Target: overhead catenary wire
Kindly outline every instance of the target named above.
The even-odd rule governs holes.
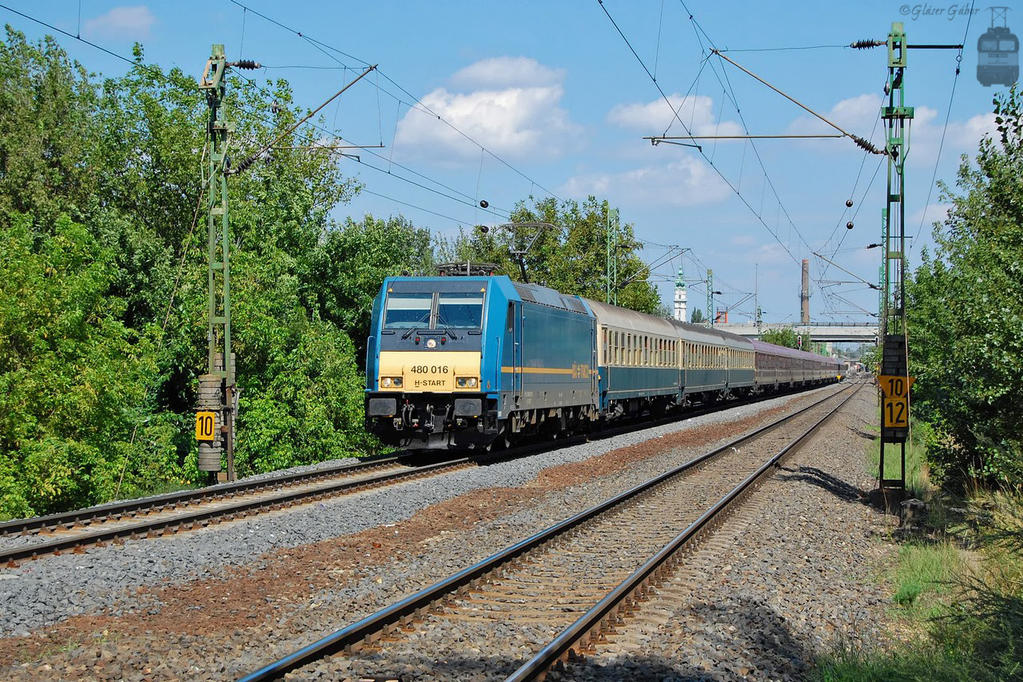
[[[236,174],[242,172],[273,146],[289,135],[304,123],[371,72],[376,69],[376,64],[368,67],[354,79],[344,85],[341,89],[280,134],[273,140],[245,159],[236,168],[227,170],[228,174]]]
[[[824,44],[822,45],[792,46],[782,47],[752,48],[723,48],[718,51],[723,52],[732,52],[736,53],[743,52],[768,52],[791,51],[797,51],[823,49],[846,48],[853,47],[848,44]]]
[[[464,220],[426,208],[422,206],[406,201],[378,192],[364,188],[359,191],[412,208],[443,218],[450,220],[460,226],[468,224],[473,221]]]
[[[599,5],[636,59],[672,111],[675,119],[681,124],[688,134],[692,132],[678,114],[664,91],[635,49],[604,4],[603,0],[597,0]],[[700,147],[695,147],[715,172],[747,207],[775,239],[794,262],[800,262],[787,246],[748,201],[714,163]]]
[[[851,191],[849,193],[849,199],[853,199],[857,190],[864,166],[866,160],[870,153],[864,150]],[[825,243],[823,248],[826,248],[828,243],[833,239],[835,234],[841,225],[842,221],[850,207],[844,207],[840,216],[836,224]],[[873,139],[877,126],[881,119],[879,110],[875,118],[873,126],[870,135],[868,139]]]
[[[851,139],[861,148],[875,154],[884,154],[885,152],[876,148],[870,141],[847,131],[840,126],[759,76],[731,59],[715,48],[710,51],[718,56],[795,104],[823,122]]]
[[[474,202],[473,195],[455,188],[398,162],[393,160],[392,155],[387,157],[374,151],[373,148],[379,145],[363,145],[351,144],[351,148],[358,148],[383,161],[387,161],[388,169],[378,167],[360,158],[346,157],[373,170],[446,198],[470,205]],[[391,169],[393,165],[426,181],[460,196],[464,197],[465,201],[449,195],[441,191],[405,177]],[[309,119],[305,124],[323,133],[339,140],[346,141],[344,137],[336,130],[330,129]],[[236,74],[248,82],[266,97],[273,97],[273,94],[254,81],[241,74]],[[506,217],[508,212],[497,209],[491,206],[488,212],[498,217]],[[247,110],[252,114],[261,118],[268,123],[273,123],[258,112]]]
[[[881,167],[885,159],[879,159],[874,171],[859,200],[855,204],[855,209],[849,221],[854,223],[864,203],[867,195],[872,187]],[[832,258],[839,248],[840,249],[849,233],[847,229],[842,235],[835,249],[832,253]],[[822,272],[822,276],[826,273],[826,269]]]
[[[787,209],[784,205],[764,162],[756,144],[752,143],[752,147],[766,181],[771,190],[780,211],[784,213],[787,221],[807,250],[811,250],[812,248],[793,221]],[[734,89],[726,71],[723,67],[720,74],[711,62],[711,69],[722,88],[723,94],[727,92],[729,98],[743,127],[745,133],[749,135],[749,127],[745,120]],[[683,0],[679,0],[681,5],[691,23],[702,53],[706,55],[705,60],[710,61],[711,54],[704,43],[705,38],[711,48],[716,48],[714,42],[698,22]]]
[[[166,75],[159,69],[130,58],[126,57],[98,44],[70,33],[53,25],[14,9],[4,4],[0,3],[0,7],[26,19],[73,39],[81,42],[119,60],[124,62],[130,66],[140,68],[160,77],[163,82],[171,82]],[[408,180],[389,171],[377,168],[364,162],[360,162],[367,166],[391,176],[396,177],[439,194],[446,196],[441,193],[413,181]],[[343,89],[333,97],[315,110],[292,128],[288,133],[293,132],[300,124],[305,122],[320,109],[339,95]],[[267,150],[272,147],[283,138],[284,134],[282,134],[273,142],[252,156],[256,158]],[[255,85],[264,95],[272,97],[272,93],[263,88],[250,79],[245,78],[249,83]],[[273,20],[249,8],[245,8],[272,22]],[[407,171],[415,173],[413,170],[403,167]],[[500,217],[506,217],[499,214],[494,214]],[[348,86],[352,85],[356,81],[352,81]],[[365,76],[365,72],[361,75]],[[318,126],[322,131],[322,127]]]
[[[812,248],[796,225],[783,202],[768,171],[755,141],[750,142],[766,183],[775,198],[779,212],[783,213],[790,227],[808,251],[812,251]],[[750,134],[749,127],[742,112],[737,96],[726,69],[722,68],[720,75],[712,63],[711,69],[723,89],[723,93],[727,91],[728,95],[746,134]],[[699,23],[684,1],[680,0],[680,4],[685,12],[691,24],[702,53],[706,55],[705,59],[709,60],[711,55],[704,43],[704,38],[711,48],[717,48],[714,42]],[[814,278],[815,284],[824,297],[823,301],[826,307],[830,305],[827,298],[827,293]],[[791,252],[776,232],[769,229],[773,236],[792,257]],[[758,219],[767,226],[762,217],[758,215]],[[757,212],[750,207],[755,216]],[[793,257],[794,261],[798,263],[797,259]]]
[[[408,106],[430,115],[448,127],[475,146],[479,147],[487,154],[514,173],[533,184],[546,194],[562,202],[563,200],[560,196],[523,172],[511,164],[500,155],[487,147],[423,103],[421,98],[415,96],[389,76],[384,70],[378,69],[379,76],[388,82],[411,99],[411,103],[405,102]],[[318,48],[321,52],[332,51],[347,58],[368,66],[368,62],[317,39],[303,32],[289,26],[265,14],[255,10],[238,0],[231,0],[231,2],[241,8],[247,8],[250,12],[283,29],[294,34]],[[381,92],[395,99],[401,99],[385,88],[379,87]]]
[[[98,50],[127,64],[132,67],[141,69],[159,78],[162,82],[172,84],[171,79],[158,68],[127,57],[96,43],[72,34],[49,23],[14,9],[0,2],[0,8],[5,9],[19,16]],[[376,167],[371,164],[358,160],[361,164],[382,173],[467,205],[473,205],[472,201],[462,201],[387,170]],[[469,223],[448,215],[390,197],[381,193],[369,190],[363,187],[361,191],[448,219],[458,224]],[[254,155],[256,158],[270,148],[275,147],[286,134],[290,134],[302,124],[308,122],[311,117],[341,93],[343,89],[329,100],[305,117],[285,133],[281,135]],[[169,299],[164,318],[163,327],[167,327],[180,274],[180,270],[184,262],[185,249],[184,248],[175,280],[174,290]],[[273,99],[273,94],[251,79],[236,73],[240,77],[247,81],[265,96]],[[457,193],[457,191],[400,164],[395,164],[408,171]],[[488,212],[496,217],[504,219],[508,215],[491,208]],[[196,211],[188,234],[193,234],[198,214]],[[200,205],[205,191],[204,185],[200,190],[196,205]],[[313,123],[309,124],[325,132],[331,132]],[[352,81],[345,87],[350,87],[356,81]],[[362,145],[351,145],[355,147],[366,148]],[[260,14],[265,19],[272,20]],[[258,115],[258,112],[249,112]],[[245,8],[258,14],[249,8]],[[360,77],[365,76],[366,71]],[[466,198],[472,198],[466,194]]]
[[[763,172],[765,180],[771,189],[779,208],[784,213],[789,225],[809,252],[813,249],[795,224],[783,203],[768,172],[755,142],[751,140],[751,144]],[[704,43],[704,38],[711,48],[716,50],[717,47],[690,10],[684,0],[680,0],[680,4],[692,25],[694,33],[703,53],[707,54],[707,49]],[[743,115],[726,69],[722,68],[720,76],[712,64],[712,71],[721,83],[727,84],[732,103],[743,126],[745,132],[749,134],[749,128]],[[822,295],[825,307],[830,307],[828,292],[821,287],[818,278],[811,278],[815,286]],[[870,151],[874,146],[867,141],[866,145],[861,144],[857,139],[857,144],[866,151]],[[720,59],[724,59],[719,50],[717,54]],[[856,47],[858,43],[853,43],[848,47]],[[871,41],[858,41],[864,43]]]

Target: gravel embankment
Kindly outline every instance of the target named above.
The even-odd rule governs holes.
[[[809,443],[791,457],[773,478],[702,547],[638,614],[583,664],[551,679],[597,681],[631,679],[697,680],[739,679],[804,680],[816,657],[839,646],[870,647],[884,640],[891,600],[876,578],[893,549],[887,540],[895,520],[867,505],[867,494],[877,483],[863,470],[866,424],[873,422],[877,402],[873,391],[864,390]]]
[[[512,461],[221,525],[203,531],[88,550],[87,554],[44,558],[0,573],[6,608],[0,620],[0,632],[11,637],[0,641],[0,667],[0,675],[28,678],[88,676],[98,678],[232,677],[250,670],[341,625],[346,624],[575,511],[589,506],[707,448],[707,444],[753,427],[767,412],[814,399],[819,391],[794,398],[780,398],[671,425]],[[863,464],[858,450],[853,465]]]
[[[238,480],[237,482],[251,482],[277,479],[293,474],[298,474],[329,469],[343,465],[356,464],[359,458],[349,457],[332,460],[249,476]],[[45,536],[28,534],[22,535],[13,534],[8,536],[0,536],[0,549],[8,549],[21,546],[36,544],[46,540]],[[129,498],[102,503],[81,509],[83,513],[113,508],[127,501],[160,499],[161,495],[153,497]],[[207,487],[206,490],[216,491],[235,485],[235,483],[219,483]]]

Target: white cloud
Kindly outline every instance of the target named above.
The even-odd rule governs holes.
[[[756,238],[751,235],[736,235],[729,238],[729,243],[735,246],[751,246],[756,243]]]
[[[87,20],[83,27],[83,33],[88,36],[111,38],[124,38],[139,39],[149,37],[150,29],[157,20],[146,5],[116,7],[101,16]]]
[[[773,240],[759,244],[755,249],[745,248],[740,252],[739,260],[765,267],[776,266],[785,266],[787,270],[781,280],[783,286],[790,285],[793,280],[791,273],[800,266],[793,264],[791,254],[780,244]]]
[[[422,98],[421,103],[445,121],[418,109],[409,110],[398,123],[394,144],[397,149],[409,154],[444,161],[477,159],[480,149],[457,131],[462,131],[496,153],[512,158],[553,158],[577,146],[583,129],[570,120],[568,112],[560,106],[564,91],[561,83],[563,72],[546,67],[531,59],[501,57],[481,61],[462,69],[452,77],[452,90],[439,87]],[[459,87],[468,88],[469,92],[458,92]]]
[[[925,106],[915,108],[916,118],[911,129],[911,144],[908,162],[915,165],[933,166],[937,156],[944,120],[943,116],[939,117],[938,111]],[[986,134],[997,132],[993,113],[975,115],[965,121],[950,120],[946,132],[941,157],[946,160],[963,153],[973,156],[977,152],[979,142]]]
[[[948,215],[948,211],[954,206],[950,203],[933,203],[928,205],[923,209],[917,210],[911,216],[907,218],[907,233],[915,233],[922,220],[924,232],[921,234],[929,234],[929,228],[936,222],[944,222]]]
[[[867,93],[841,100],[822,115],[849,132],[866,138],[873,128],[875,136],[871,139],[879,148],[883,146],[883,129],[880,123],[874,128],[874,124],[882,105],[882,97],[878,94]],[[791,122],[786,130],[790,134],[839,134],[836,129],[817,118],[809,115],[803,115]]]
[[[881,107],[886,100],[879,94],[862,94],[854,97],[841,100],[823,115],[850,133],[866,137],[874,130],[871,140],[879,149],[884,147],[884,127],[877,119]],[[937,156],[944,120],[935,109],[925,106],[916,106],[914,119],[910,122],[910,146],[908,163],[918,166],[933,166]],[[977,114],[965,121],[950,120],[946,132],[942,156],[974,153],[980,140],[984,135],[995,131],[994,114]],[[806,115],[793,120],[788,127],[788,132],[794,134],[832,134],[838,131],[817,118]],[[832,151],[847,151],[842,145],[850,143],[846,141],[824,141],[811,143]]]
[[[627,205],[689,206],[719,202],[731,193],[727,186],[707,164],[691,156],[686,156],[667,164],[643,167],[619,173],[601,173],[587,174],[571,177],[558,191],[580,199],[591,194],[608,197],[612,202]]]
[[[560,84],[564,78],[564,70],[549,68],[530,58],[505,56],[481,60],[458,71],[450,79],[451,85],[456,88],[474,89],[522,87],[531,87]]]
[[[712,98],[700,95],[683,97],[674,93],[668,97],[668,103],[663,99],[658,99],[645,103],[619,104],[612,108],[607,115],[607,122],[626,128],[642,131],[652,135],[659,134],[671,124],[676,130],[680,128],[673,112],[678,111],[678,116],[690,129],[694,135],[743,135],[742,127],[734,121],[719,120]]]

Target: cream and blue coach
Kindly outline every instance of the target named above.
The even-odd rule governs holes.
[[[652,411],[656,413],[693,402],[711,402],[730,395],[746,395],[754,385],[754,360],[752,343],[742,337],[705,327],[649,315],[607,304],[586,300],[597,317],[598,354],[602,411],[609,417]]]

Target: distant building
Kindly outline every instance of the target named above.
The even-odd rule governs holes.
[[[683,270],[680,266],[680,268],[675,286],[674,301],[674,319],[678,321],[687,322],[687,294]]]

